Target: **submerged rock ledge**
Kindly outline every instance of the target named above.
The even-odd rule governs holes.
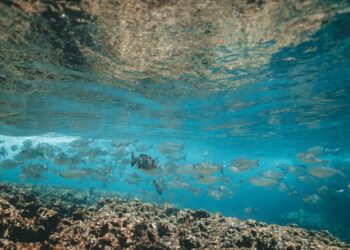
[[[248,220],[244,221],[200,210],[195,211],[187,209],[180,210],[170,205],[159,205],[144,203],[137,200],[126,199],[117,194],[91,190],[87,191],[73,190],[59,188],[32,186],[18,186],[2,183],[0,187],[0,249],[156,249],[291,249],[350,249],[349,245],[333,236],[327,231],[311,231],[300,228],[296,225],[281,226]]]

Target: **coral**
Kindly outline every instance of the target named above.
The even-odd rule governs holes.
[[[178,209],[170,205],[160,205],[144,203],[137,200],[127,200],[110,193],[96,191],[89,195],[88,191],[70,190],[47,187],[43,188],[26,186],[0,185],[0,248],[10,249],[154,249],[263,249],[349,249],[350,246],[336,238],[327,231],[311,231],[300,228],[296,225],[282,226],[266,224],[252,220],[242,221],[235,218],[225,217],[219,214],[213,214],[203,210]],[[48,198],[51,193],[51,199]]]

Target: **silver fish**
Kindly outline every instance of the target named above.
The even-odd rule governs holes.
[[[136,149],[137,152],[145,152],[151,149],[153,146],[151,145],[142,144],[142,145],[137,146]]]
[[[313,167],[308,169],[309,174],[310,174],[315,177],[320,178],[327,178],[337,174],[343,174],[338,170],[330,167],[326,167],[320,166],[322,167]]]
[[[4,158],[6,158],[8,155],[8,153],[5,147],[3,145],[0,149],[0,156]]]
[[[173,142],[167,142],[162,144],[157,147],[158,152],[165,155],[178,153],[184,149],[184,145],[182,144],[177,143]]]
[[[5,159],[4,161],[0,162],[0,167],[6,169],[12,169],[20,165],[20,163],[14,160],[10,159]]]
[[[231,190],[224,186],[218,185],[212,185],[214,186],[210,186],[208,190],[208,195],[213,198],[217,200],[221,200],[227,197],[228,198],[232,197],[233,196],[233,192]]]
[[[66,170],[61,172],[60,171],[58,175],[63,178],[68,179],[77,179],[81,178],[86,177],[92,174],[94,172],[90,169],[68,169]]]
[[[18,161],[26,160],[37,159],[35,158],[41,157],[45,159],[45,157],[43,153],[38,151],[38,150],[31,148],[25,148],[27,149],[23,149],[16,155],[14,157],[15,160],[20,160]]]
[[[259,166],[259,159],[257,160],[253,160],[241,157],[236,159],[231,162],[230,170],[233,172],[239,172],[246,171],[256,166]]]
[[[250,215],[254,214],[259,210],[257,208],[253,207],[246,207],[245,209],[244,207],[244,212],[246,215]]]
[[[124,178],[123,181],[131,185],[139,184],[143,180],[137,173],[133,172],[126,172],[124,173],[128,176]]]
[[[32,164],[22,167],[22,178],[26,178],[30,177],[36,179],[44,179],[43,174],[48,171],[48,167],[47,165],[39,164]]]
[[[26,140],[22,142],[23,146],[22,149],[28,149],[32,147],[33,145],[33,141],[29,139]]]
[[[74,140],[67,144],[70,146],[74,148],[76,148],[87,147],[92,141],[88,139],[82,138]]]
[[[69,155],[65,154],[67,153],[62,152],[60,153],[55,157],[54,162],[57,165],[64,165],[68,164],[69,160]]]
[[[17,145],[12,145],[10,148],[12,152],[13,150],[13,152],[18,150],[18,146]]]
[[[177,161],[186,160],[186,155],[180,154],[170,154],[172,155],[167,155],[167,159],[171,161]]]
[[[113,140],[111,141],[111,145],[114,147],[129,147],[127,146],[135,144],[138,140],[137,139],[135,140]]]
[[[305,196],[303,197],[303,201],[306,203],[313,205],[318,205],[322,203],[323,201],[321,197],[317,194],[310,194],[312,195]]]
[[[309,164],[326,164],[327,162],[327,161],[319,159],[319,158],[312,154],[308,153],[299,153],[298,155],[297,153],[297,158],[302,161]]]
[[[152,183],[156,190],[159,195],[162,195],[163,192],[165,192],[163,191],[167,189],[167,187],[163,179],[161,178],[157,178],[159,179],[154,179],[153,178]]]
[[[250,184],[252,184],[252,185],[261,187],[265,186],[269,186],[273,185],[277,183],[277,180],[275,180],[263,177],[264,176],[257,176],[255,177],[251,177],[249,180]]]
[[[128,148],[122,148],[119,150],[111,153],[111,155],[117,158],[121,158],[129,155],[130,154],[130,150],[129,152]]]
[[[195,171],[196,172],[205,175],[211,175],[215,173],[216,172],[221,171],[219,172],[223,173],[223,167],[219,165],[209,162],[203,162],[201,163],[195,164],[193,167]]]
[[[276,171],[269,170],[264,172],[260,175],[266,178],[278,181],[282,179],[283,178],[283,174],[280,173]]]

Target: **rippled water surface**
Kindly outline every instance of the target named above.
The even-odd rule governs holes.
[[[296,223],[306,228],[325,229],[350,242],[350,130],[350,28],[350,1],[311,0],[307,1],[182,1],[171,0],[45,1],[1,0],[0,5],[0,180],[5,181],[115,190],[148,201],[173,203],[182,207],[201,208],[245,219],[250,218],[277,224]],[[132,151],[137,156],[147,154],[155,160],[157,167],[152,172],[130,164]]]

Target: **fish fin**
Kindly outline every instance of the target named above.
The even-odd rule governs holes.
[[[43,152],[40,152],[38,155],[44,159],[46,159],[46,158]]]

